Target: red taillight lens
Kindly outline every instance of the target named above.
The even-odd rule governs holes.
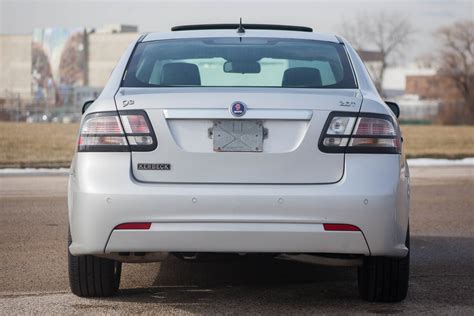
[[[149,128],[144,116],[142,115],[121,115],[125,130],[127,134],[131,134],[136,133],[136,134],[145,133],[150,133]]]
[[[357,149],[364,148],[368,151],[374,150],[377,152],[401,153],[401,143],[399,134],[395,124],[389,116],[383,117],[371,117],[367,116],[365,117],[359,117],[356,124],[355,130],[348,145],[348,152],[361,152]]]
[[[78,143],[78,151],[83,152],[93,151],[97,152],[106,151],[110,152],[129,151],[150,151],[156,149],[156,138],[152,130],[151,125],[144,111],[122,111],[119,116],[117,112],[102,112],[89,114],[84,120],[82,125]]]
[[[362,136],[367,135],[371,136],[375,135],[380,136],[396,136],[396,132],[392,122],[386,119],[366,117],[360,117],[356,125],[357,127],[354,133],[354,135]]]
[[[123,135],[123,131],[120,123],[118,115],[105,116],[101,115],[99,116],[92,116],[85,120],[81,130],[81,134],[118,134]]]
[[[337,153],[401,153],[401,142],[398,127],[389,115],[362,113],[356,119],[357,113],[332,113],[327,122],[318,146],[322,152]]]
[[[115,114],[104,115],[106,114],[93,114],[86,117],[82,126],[78,144],[78,151],[128,151],[128,145],[118,116]]]

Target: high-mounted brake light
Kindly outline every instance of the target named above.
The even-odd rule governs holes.
[[[121,111],[120,116],[115,112],[101,112],[89,114],[84,120],[82,125],[78,143],[78,152],[102,152],[139,151],[150,151],[155,149],[157,145],[157,141],[148,118],[144,111]]]
[[[329,153],[401,153],[401,144],[400,133],[391,116],[372,113],[360,113],[358,118],[357,113],[339,112],[333,112],[330,115],[324,127],[322,135],[319,143],[319,147],[321,151]]]

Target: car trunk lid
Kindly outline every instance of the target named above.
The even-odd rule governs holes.
[[[139,181],[157,183],[218,183],[279,184],[313,184],[334,183],[342,178],[344,171],[344,154],[330,154],[321,152],[318,148],[318,141],[329,113],[333,111],[343,111],[352,112],[359,111],[362,99],[357,90],[328,89],[230,88],[121,88],[116,96],[117,109],[121,111],[140,109],[146,110],[159,144],[153,152],[131,152],[131,159],[133,176]],[[229,108],[236,102],[246,105],[248,111],[241,117],[234,117]],[[168,166],[163,169],[156,166]]]

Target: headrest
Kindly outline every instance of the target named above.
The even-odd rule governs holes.
[[[201,85],[200,73],[197,65],[189,63],[179,62],[177,63],[168,63],[163,65],[160,81],[161,85],[178,86],[197,86]]]
[[[307,67],[296,67],[294,68],[290,68],[285,71],[283,76],[282,83],[282,87],[322,87],[322,82],[320,72],[318,69]]]

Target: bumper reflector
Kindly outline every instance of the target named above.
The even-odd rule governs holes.
[[[324,230],[327,231],[360,231],[360,229],[356,226],[348,224],[323,224]]]
[[[146,230],[150,229],[151,225],[151,223],[124,223],[118,225],[113,229],[118,230]]]

